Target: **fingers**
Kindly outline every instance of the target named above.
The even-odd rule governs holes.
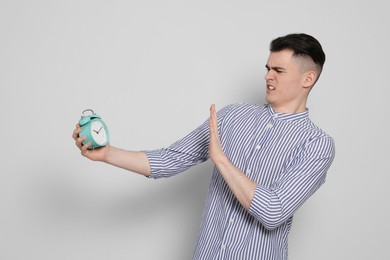
[[[212,131],[212,134],[217,134],[218,132],[218,124],[216,112],[215,108],[215,104],[212,104],[210,108],[210,131]]]
[[[209,151],[209,156],[212,161],[216,164],[220,161],[220,158],[224,158],[224,154],[221,145],[218,128],[218,121],[215,106],[213,103],[210,108],[210,130]]]
[[[82,130],[79,124],[77,124],[75,129],[72,134],[72,137],[75,141],[76,146],[80,149],[82,155],[88,158],[90,158],[90,151],[88,148],[93,144],[90,142],[88,142],[84,144],[82,143],[86,140],[86,136],[79,136],[79,135]]]
[[[219,154],[221,151],[220,145],[220,141],[218,127],[218,121],[215,106],[213,103],[210,108],[210,134],[209,153],[212,161],[216,154]]]
[[[210,107],[210,127],[213,122],[214,124],[215,116],[215,106],[213,103]]]
[[[77,124],[75,130],[73,132],[72,136],[74,140],[77,140],[79,138],[79,134],[81,131],[82,130],[79,124]]]
[[[79,125],[80,124],[77,124],[75,130],[73,132],[72,136],[75,141],[76,145],[80,150],[82,146],[82,142],[85,140],[85,136],[81,137],[79,137],[79,133],[80,133],[82,129],[81,128]]]
[[[82,154],[86,154],[85,153],[91,145],[91,141],[85,144],[82,143],[86,140],[86,136],[82,136],[80,137],[79,135],[82,129],[81,128],[79,124],[77,124],[75,129],[73,132],[72,136],[75,141],[76,146],[81,150]]]
[[[85,141],[86,137],[84,136],[77,138],[75,144],[76,142],[76,146],[80,149],[83,147],[83,143],[81,142]]]
[[[210,107],[210,116],[215,116],[215,104],[212,104]]]
[[[92,142],[89,142],[84,145],[82,145],[80,149],[83,156],[84,155],[85,157],[86,151],[87,153],[89,146],[90,148],[91,143]]]
[[[80,150],[82,155],[85,156],[86,156],[89,151],[88,148],[92,145],[91,142],[86,142],[88,143],[84,144],[81,142],[85,141],[86,137],[84,136],[81,137],[76,140],[76,145]]]

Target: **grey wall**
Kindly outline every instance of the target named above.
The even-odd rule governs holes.
[[[22,1],[0,0],[0,105],[1,133],[0,166],[0,259],[191,259],[212,167],[209,162],[191,169],[177,177],[156,181],[82,158],[70,135],[83,109],[92,108],[103,117],[111,129],[111,144],[132,150],[151,149],[169,145],[206,120],[210,103],[216,103],[217,109],[234,102],[264,102],[264,75],[269,43],[273,38],[292,32],[307,32],[320,40],[328,56],[323,75],[310,96],[309,108],[312,119],[336,139],[337,156],[328,174],[327,183],[298,211],[290,237],[290,259],[308,260],[317,259],[390,259],[389,242],[390,197],[388,116],[389,84],[387,79],[389,67],[389,18],[385,1],[338,1],[334,3],[301,0],[285,3],[278,1],[93,1],[89,0],[65,1]]]

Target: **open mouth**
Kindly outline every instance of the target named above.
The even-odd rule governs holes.
[[[271,85],[267,85],[267,89],[270,90],[275,90],[275,87]]]

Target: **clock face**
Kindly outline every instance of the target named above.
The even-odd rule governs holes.
[[[105,145],[108,137],[103,124],[99,121],[93,121],[91,124],[91,135],[95,142],[99,145]]]

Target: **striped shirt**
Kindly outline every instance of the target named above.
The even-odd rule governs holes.
[[[224,151],[229,160],[257,185],[249,210],[243,207],[234,196],[216,167],[214,168],[207,199],[202,217],[200,231],[193,258],[198,259],[249,259],[284,260],[288,258],[288,236],[295,211],[325,182],[326,173],[333,160],[335,151],[333,139],[312,123],[308,116],[308,110],[302,113],[288,114],[275,112],[270,105],[235,104],[224,107],[217,113],[221,144]],[[209,159],[208,151],[209,145],[209,124],[208,120],[188,135],[167,148],[146,152],[151,168],[151,177],[156,178],[172,176]]]

